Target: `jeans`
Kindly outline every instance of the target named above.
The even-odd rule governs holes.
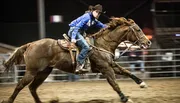
[[[81,66],[84,62],[87,56],[89,51],[90,51],[90,48],[88,44],[80,32],[78,32],[75,39],[78,40],[76,43],[77,46],[80,47],[81,50],[79,56],[78,54],[77,63],[78,61],[80,65],[81,63]],[[70,26],[70,30],[68,32],[68,36],[71,37],[73,29],[75,28],[71,27]]]
[[[138,64],[139,64],[142,72],[144,72],[145,71],[144,66],[144,61],[140,60],[135,61],[133,64],[130,64],[130,68],[132,72],[135,71],[135,65]]]
[[[71,73],[66,74],[68,75],[68,81],[75,81],[79,80],[79,76]]]

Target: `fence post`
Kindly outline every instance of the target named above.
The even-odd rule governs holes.
[[[14,82],[17,83],[18,81],[18,72],[17,67],[18,66],[14,65],[14,74],[15,72],[14,78]]]
[[[175,56],[176,53],[174,49],[173,52],[173,61],[174,59],[173,63],[173,67],[174,77],[176,77],[177,70],[176,69],[176,54]]]

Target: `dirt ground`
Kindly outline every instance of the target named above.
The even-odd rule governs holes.
[[[44,83],[39,87],[38,92],[39,95],[42,101],[46,103],[121,103],[119,98],[117,94],[116,93],[106,81],[90,81],[86,82],[64,82],[48,83]],[[131,98],[134,102],[135,103],[180,103],[180,79],[160,79],[156,80],[146,80],[144,81],[148,84],[148,88],[144,88],[144,89],[141,88],[131,80],[122,80],[118,81],[118,83],[122,91]],[[33,99],[27,87],[20,92],[15,101],[15,103],[34,103]],[[0,85],[0,101],[9,97],[13,91],[16,85],[12,85],[7,84],[9,85]],[[58,101],[60,102],[55,102]]]

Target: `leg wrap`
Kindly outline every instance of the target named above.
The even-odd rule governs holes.
[[[119,95],[121,99],[121,101],[126,103],[128,100],[128,99],[122,92],[120,93],[119,94]]]

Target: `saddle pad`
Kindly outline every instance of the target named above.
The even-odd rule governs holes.
[[[71,48],[72,51],[76,51],[77,49],[76,45],[72,46],[71,43],[72,42],[70,42],[65,39],[58,39],[58,42],[59,46],[66,50],[70,50]]]

